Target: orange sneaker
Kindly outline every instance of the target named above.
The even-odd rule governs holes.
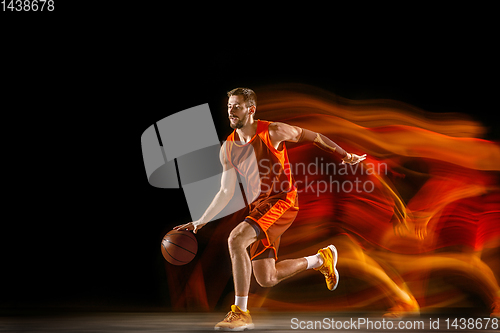
[[[492,304],[491,309],[490,317],[493,318],[499,318],[500,320],[500,297],[495,297],[495,298]]]
[[[337,260],[338,256],[336,247],[334,245],[330,245],[327,247],[319,250],[318,253],[322,256],[323,260],[323,264],[318,268],[314,269],[321,272],[325,277],[327,287],[331,292],[337,288],[339,280],[339,274],[336,268]]]
[[[395,306],[389,309],[387,313],[382,316],[383,318],[394,319],[398,319],[409,316],[418,316],[420,313],[420,308],[418,303],[415,298],[411,295],[408,296],[411,298],[411,303],[407,303],[401,300],[397,301]]]
[[[214,328],[215,330],[232,331],[242,331],[246,329],[250,330],[255,328],[253,322],[252,324],[252,319],[248,310],[244,313],[237,305],[232,305],[231,310],[226,316],[224,320],[218,323]]]

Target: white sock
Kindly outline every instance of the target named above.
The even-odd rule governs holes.
[[[307,261],[308,265],[307,264],[307,269],[318,268],[322,265],[323,265],[323,260],[322,256],[318,253],[312,256],[304,257]]]
[[[246,312],[247,310],[247,306],[248,296],[235,296],[235,305],[239,307],[242,310],[240,311]]]

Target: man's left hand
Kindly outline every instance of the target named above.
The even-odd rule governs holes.
[[[343,158],[342,163],[343,164],[349,164],[354,165],[366,159],[366,154],[360,156],[360,155],[355,154],[351,153],[347,153],[347,155]]]

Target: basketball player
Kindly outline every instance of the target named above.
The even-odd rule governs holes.
[[[344,163],[355,164],[365,159],[367,154],[360,156],[347,152],[322,134],[283,123],[263,121],[254,119],[257,107],[255,92],[247,88],[236,88],[228,93],[228,114],[230,125],[234,130],[220,150],[220,158],[223,168],[220,190],[199,220],[173,227],[177,230],[183,229],[192,230],[195,234],[222,210],[232,198],[237,181],[237,172],[243,178],[246,196],[249,204],[249,215],[233,229],[228,238],[228,243],[231,260],[235,292],[235,303],[223,321],[216,325],[214,329],[237,331],[254,328],[247,304],[252,271],[258,283],[264,287],[271,287],[283,280],[307,269],[316,269],[325,276],[327,287],[331,291],[336,289],[339,279],[336,267],[337,259],[337,249],[332,245],[319,250],[317,254],[307,257],[276,262],[281,235],[288,229],[298,212],[297,190],[290,170],[285,142],[310,142],[322,149],[338,155]],[[250,245],[250,256],[246,250]]]

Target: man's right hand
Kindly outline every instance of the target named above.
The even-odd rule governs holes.
[[[196,234],[198,230],[202,228],[207,223],[201,223],[198,221],[193,221],[195,222],[190,222],[185,224],[179,225],[173,228],[175,230],[192,230],[194,234]]]

